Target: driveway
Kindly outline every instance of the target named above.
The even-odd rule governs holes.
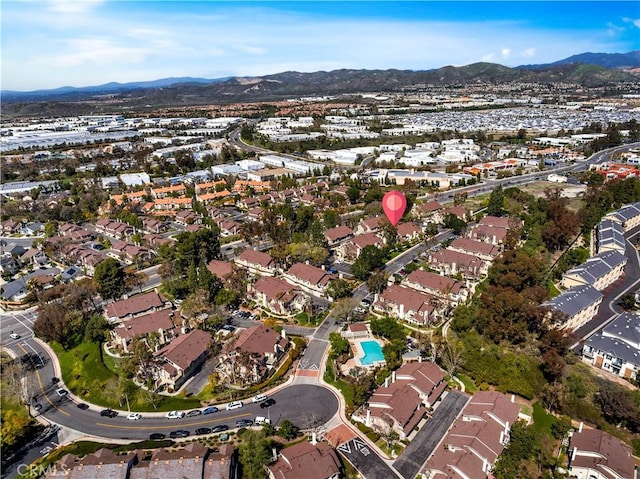
[[[360,438],[356,437],[341,445],[337,449],[362,475],[366,479],[390,479],[398,477],[397,473],[388,465]]]
[[[433,415],[416,435],[400,456],[394,463],[394,468],[406,479],[413,479],[423,466],[446,434],[454,421],[470,399],[470,397],[462,393],[451,389],[434,411]]]

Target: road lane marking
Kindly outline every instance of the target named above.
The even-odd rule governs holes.
[[[171,424],[176,424],[176,422],[168,422],[163,426],[142,426],[144,425],[137,426],[134,424],[128,425],[124,425],[103,423],[97,422],[96,425],[101,426],[112,428],[121,429],[151,429],[156,430],[161,429],[165,430],[169,428],[170,429]],[[214,421],[203,421],[194,423],[190,423],[186,424],[182,423],[181,427],[186,428],[184,427],[205,426],[210,425],[214,422],[221,422],[234,419],[250,416],[253,414],[246,413],[246,414],[235,415],[227,418],[222,418],[218,420]],[[157,418],[160,419],[165,419],[163,418]]]
[[[36,375],[40,388],[41,392],[43,396],[52,407],[65,415],[70,416],[70,413],[67,412],[61,409],[53,403],[45,391],[39,371],[35,371]],[[23,344],[19,344],[20,348],[26,353],[28,353],[28,351],[21,345]]]

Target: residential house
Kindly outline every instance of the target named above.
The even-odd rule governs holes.
[[[16,221],[12,219],[8,219],[0,222],[0,230],[3,235],[10,235],[18,232],[21,227],[21,223]]]
[[[405,242],[420,239],[423,233],[422,228],[413,222],[399,223],[396,228],[397,232],[398,242]]]
[[[240,332],[232,343],[228,343],[219,357],[218,369],[220,373],[233,379],[242,378],[242,382],[249,383],[256,383],[264,379],[275,366],[280,358],[288,348],[290,344],[284,333],[280,334],[262,324],[251,327]]]
[[[246,249],[238,256],[234,260],[236,264],[247,269],[249,273],[264,276],[273,276],[278,272],[276,261],[269,254],[250,249]]]
[[[129,345],[134,338],[145,338],[150,332],[158,333],[159,337],[159,344],[163,345],[171,341],[177,335],[178,330],[174,321],[174,312],[169,309],[165,309],[133,318],[119,324],[110,331],[113,343],[122,347],[125,352],[129,352]]]
[[[624,255],[626,251],[626,241],[624,235],[624,230],[621,224],[611,219],[603,219],[598,225],[596,231],[596,251],[599,253],[614,250],[619,252]]]
[[[639,378],[638,372],[640,368],[640,317],[639,313],[624,312],[617,317],[600,332],[593,335],[587,340],[582,349],[582,359],[587,362],[624,378],[632,380]]]
[[[262,307],[278,315],[291,315],[304,310],[309,303],[309,297],[302,292],[300,288],[280,278],[265,276],[259,278],[253,285],[249,287],[249,296]]]
[[[466,222],[470,220],[471,216],[469,210],[465,206],[461,205],[456,205],[458,206],[454,206],[446,208],[443,213],[443,217],[445,218],[449,215],[453,215],[459,219]]]
[[[354,231],[350,228],[346,226],[338,226],[333,228],[327,229],[324,234],[326,240],[329,247],[332,247],[348,239],[353,237]]]
[[[417,270],[410,273],[404,280],[402,284],[407,287],[448,300],[454,305],[456,305],[467,300],[469,296],[469,292],[463,283],[448,277],[424,270]]]
[[[449,245],[447,249],[476,256],[481,259],[487,261],[493,261],[500,253],[499,247],[493,244],[466,238],[457,238]]]
[[[165,478],[201,478],[204,468],[205,461],[209,451],[204,445],[198,442],[193,442],[182,448],[172,449],[161,448],[153,450],[149,461],[142,461],[135,467],[131,471],[130,479],[154,479],[162,477]]]
[[[569,288],[580,285],[591,285],[598,290],[603,290],[616,281],[623,275],[627,260],[626,256],[616,250],[610,250],[598,254],[580,265],[564,273],[560,284],[564,288]]]
[[[558,327],[570,330],[577,329],[592,319],[597,313],[600,304],[603,298],[603,294],[590,285],[581,285],[570,288],[554,298],[543,303],[541,306],[562,313],[563,317],[561,324],[556,324]]]
[[[152,197],[155,199],[159,199],[166,198],[170,196],[178,197],[186,194],[186,188],[184,184],[180,184],[170,186],[157,188],[152,188],[150,192]]]
[[[607,219],[611,219],[621,224],[625,232],[634,228],[640,224],[640,202],[628,205],[608,214],[603,218]]]
[[[79,458],[72,454],[67,454],[50,469],[47,470],[45,478],[50,479],[64,477],[72,479],[130,479],[130,474],[134,465],[137,464],[139,459],[137,451],[130,451],[126,453],[118,454],[107,448],[103,448]]]
[[[233,444],[222,444],[216,452],[210,452],[206,461],[203,474],[202,479],[237,479],[239,475],[238,470],[239,467],[238,458]]]
[[[268,479],[340,479],[341,475],[341,464],[335,452],[330,446],[325,443],[318,443],[314,445],[306,441],[290,446],[281,450],[276,462],[268,466]]]
[[[384,247],[384,239],[372,232],[354,236],[338,245],[334,252],[338,261],[351,262],[355,261],[360,255],[365,247],[369,246],[373,246],[377,248],[381,248]]]
[[[284,273],[283,278],[290,283],[299,287],[305,292],[322,297],[326,295],[329,282],[331,278],[325,270],[308,264],[300,263],[296,263],[289,268],[289,270]]]
[[[38,249],[34,248],[30,248],[20,256],[20,261],[24,264],[30,264],[37,268],[41,267],[49,263],[49,259],[47,255],[42,251]]]
[[[238,235],[241,229],[241,223],[233,220],[225,219],[220,219],[216,221],[220,231],[221,236],[226,237]]]
[[[373,310],[385,314],[392,316],[409,323],[421,325],[428,325],[434,322],[439,316],[439,312],[437,309],[438,303],[437,299],[430,295],[413,289],[407,288],[397,285],[392,285],[386,289],[381,293],[376,293],[373,305]]]
[[[95,224],[96,231],[114,238],[122,239],[130,236],[135,232],[134,228],[130,225],[126,223],[122,222],[118,220],[104,219],[98,219]]]
[[[432,222],[437,224],[442,222],[444,218],[443,215],[444,207],[436,200],[429,200],[428,202],[419,204],[414,207],[417,215],[424,220]]]
[[[159,234],[163,231],[164,227],[164,223],[157,219],[149,217],[143,217],[142,220],[143,228],[143,232],[149,234]]]
[[[384,220],[384,216],[375,216],[377,217],[368,218],[363,220],[356,226],[355,231],[355,235],[360,235],[368,233],[376,233]]]
[[[197,329],[179,336],[154,354],[155,358],[155,364],[153,375],[156,390],[162,390],[175,391],[199,369],[209,356],[209,348],[212,340],[211,333]]]
[[[433,454],[428,460],[422,476],[429,479],[467,479],[471,478],[484,479],[492,477],[491,470],[504,448],[509,442],[509,436],[512,424],[520,417],[520,406],[499,392],[491,391],[479,391],[471,398],[442,441],[442,446],[435,449]]]
[[[85,229],[69,223],[64,223],[66,224],[59,225],[58,230],[59,235],[65,238],[75,242],[80,243],[90,241],[94,239],[94,234],[91,232]]]
[[[524,226],[524,221],[518,218],[514,217],[498,217],[490,215],[485,215],[487,216],[482,217],[478,223],[480,225],[486,225],[506,229],[515,229],[520,228]]]
[[[165,298],[162,294],[154,291],[133,296],[108,304],[106,308],[106,313],[107,319],[111,322],[121,322],[148,313],[171,308],[173,304]]]
[[[467,232],[467,236],[471,239],[488,243],[494,245],[500,245],[505,242],[509,231],[508,229],[496,226],[483,224],[478,224],[472,228]]]
[[[578,431],[572,433],[568,450],[569,462],[569,473],[571,477],[590,479],[633,479],[636,475],[635,461],[632,454],[632,448],[617,438],[603,431],[594,429],[587,429],[581,426]]]
[[[187,226],[188,225],[201,223],[201,217],[197,214],[192,211],[188,210],[181,210],[176,213],[175,218],[175,222],[183,226]]]
[[[217,260],[211,260],[207,265],[208,270],[222,281],[224,282],[233,274],[234,270],[234,264],[230,262]]]
[[[399,435],[401,440],[406,439],[428,411],[440,397],[447,387],[444,374],[436,364],[427,361],[407,363],[392,373],[391,377],[386,379],[384,385],[378,388],[371,396],[363,408],[357,411],[352,418],[384,434],[394,431]]]
[[[430,254],[429,259],[429,266],[433,269],[447,276],[453,276],[459,273],[465,278],[469,279],[476,280],[487,274],[489,263],[478,258],[476,256],[447,249],[444,249]]]

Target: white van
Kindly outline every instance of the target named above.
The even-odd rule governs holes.
[[[228,403],[226,407],[227,410],[231,410],[243,407],[243,403],[240,401],[235,401]]]
[[[252,398],[252,402],[256,403],[261,402],[267,399],[267,395],[263,394],[258,394]]]
[[[257,425],[269,424],[271,423],[270,419],[267,418],[262,416],[257,416],[255,419],[254,424]]]

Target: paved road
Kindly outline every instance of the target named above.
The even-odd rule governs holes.
[[[339,446],[337,450],[362,474],[365,479],[393,479],[399,475],[388,465],[361,439],[357,437]]]
[[[441,441],[461,411],[469,401],[470,397],[456,390],[450,390],[442,401],[435,410],[432,416],[417,434],[406,448],[398,459],[394,463],[394,467],[404,479],[413,479],[423,466]]]

